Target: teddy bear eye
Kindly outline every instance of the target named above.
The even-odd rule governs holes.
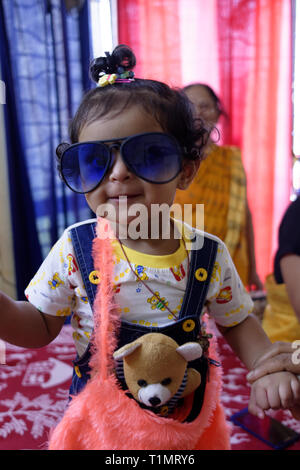
[[[170,384],[171,382],[171,378],[166,378],[161,381],[161,385],[166,386]]]
[[[145,380],[141,379],[139,380],[137,381],[139,382],[137,382],[140,387],[145,387],[147,386],[147,382]]]

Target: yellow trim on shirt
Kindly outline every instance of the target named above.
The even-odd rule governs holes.
[[[186,258],[187,254],[183,240],[181,238],[179,248],[173,253],[165,255],[152,255],[140,252],[132,249],[123,245],[126,254],[131,264],[141,265],[146,266],[152,268],[168,269],[173,266],[180,265]],[[113,240],[112,245],[114,249],[115,256],[123,260],[126,260],[123,253],[119,243],[117,240]]]

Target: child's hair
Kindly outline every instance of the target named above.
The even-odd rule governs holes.
[[[182,90],[172,89],[167,85],[158,81],[147,79],[131,79],[129,80],[118,80],[112,85],[98,86],[86,93],[69,128],[70,136],[72,144],[78,142],[79,134],[85,125],[99,119],[105,118],[110,119],[132,106],[141,106],[144,110],[155,118],[165,132],[176,138],[183,152],[184,158],[196,160],[201,157],[210,132],[202,120],[194,119],[191,104]],[[111,54],[106,53],[106,57],[101,57],[93,60],[90,66],[90,76],[97,84],[100,77],[105,74],[112,74],[130,70],[135,66],[136,60],[132,51],[127,45],[118,45]]]
[[[222,102],[220,99],[214,91],[209,85],[203,83],[197,82],[198,83],[193,83],[184,87],[182,92],[185,92],[192,89],[192,88],[201,87],[205,89],[209,94],[213,101],[216,109],[218,113],[218,118],[221,116],[228,117]]]

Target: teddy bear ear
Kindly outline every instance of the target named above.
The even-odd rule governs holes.
[[[187,362],[194,360],[201,357],[202,355],[202,348],[199,343],[195,342],[188,342],[178,347],[176,350]]]
[[[135,350],[141,346],[141,343],[135,342],[134,342],[126,345],[117,350],[113,353],[113,358],[116,360],[120,360],[127,356],[128,356],[134,352]]]

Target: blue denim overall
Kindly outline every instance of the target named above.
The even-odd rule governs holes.
[[[217,252],[218,243],[210,238],[205,237],[203,247],[192,251],[186,291],[177,321],[173,324],[162,327],[147,327],[122,320],[118,340],[118,348],[133,341],[144,334],[156,332],[162,333],[171,337],[180,345],[190,341],[199,341],[205,353],[209,347],[208,337],[201,322],[201,313],[204,306]],[[96,236],[96,222],[89,222],[70,229],[70,233],[78,265],[80,269],[89,301],[92,308],[96,293],[97,285],[91,282],[95,271],[92,254],[92,246],[93,240]],[[196,418],[200,412],[203,400],[209,364],[220,365],[203,354],[201,358],[189,363],[189,367],[193,367],[201,373],[201,384],[195,392],[192,410],[186,421],[190,422]],[[72,383],[70,389],[70,395],[77,395],[85,385],[89,378],[90,343],[82,356],[75,359]],[[126,389],[126,384],[122,383],[123,388]]]

